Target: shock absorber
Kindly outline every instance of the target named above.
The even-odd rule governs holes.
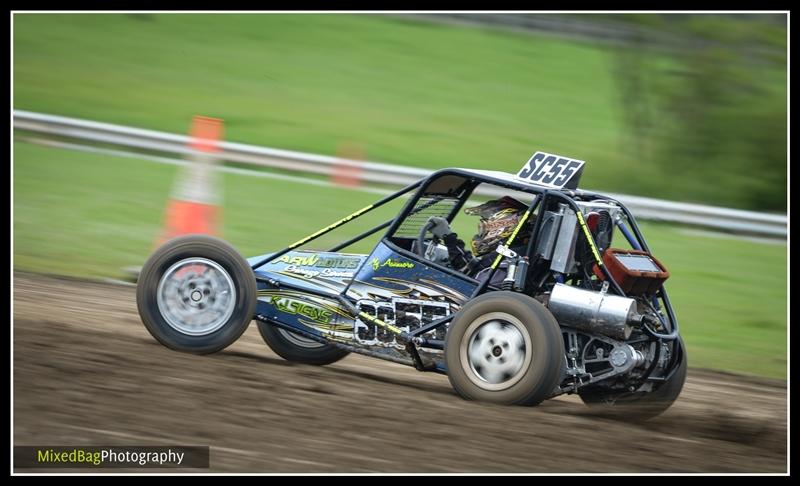
[[[527,273],[529,266],[529,261],[527,255],[526,257],[522,257],[518,260],[516,270],[514,277],[514,283],[513,287],[515,291],[522,292],[524,291],[526,281],[527,277]]]
[[[597,225],[597,229],[595,237],[600,252],[602,252],[609,246],[613,229],[613,222],[609,212],[604,210],[600,210]]]
[[[506,276],[500,286],[502,290],[514,290],[515,284],[515,277],[517,270],[518,262],[519,258],[509,259]]]

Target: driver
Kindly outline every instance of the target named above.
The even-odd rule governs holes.
[[[527,208],[525,204],[511,197],[505,196],[500,199],[492,200],[474,207],[465,209],[465,214],[480,216],[478,231],[471,239],[471,252],[465,249],[465,244],[451,229],[446,218],[432,216],[429,220],[432,224],[429,230],[432,234],[442,240],[447,247],[449,260],[451,267],[470,276],[475,276],[482,270],[488,268],[496,257],[494,250],[512,234],[520,219]],[[511,249],[519,254],[524,253],[529,235],[521,231]]]

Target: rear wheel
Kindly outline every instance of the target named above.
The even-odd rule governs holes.
[[[300,363],[316,365],[325,365],[333,363],[347,356],[350,353],[331,345],[324,344],[264,322],[257,322],[259,332],[266,343],[275,353],[287,360]]]
[[[245,260],[228,244],[222,240],[204,235],[189,235],[170,240],[155,251],[143,266],[137,285],[137,307],[143,323],[153,337],[166,346],[173,349],[200,354],[212,353],[223,349],[238,339],[246,329],[254,313],[256,302],[256,284],[252,270]]]
[[[687,374],[687,353],[683,342],[680,337],[678,341],[681,355],[678,368],[666,382],[661,383],[653,391],[645,392],[638,391],[630,392],[611,391],[598,385],[589,385],[578,390],[578,394],[587,405],[599,411],[608,415],[645,420],[653,418],[665,412],[675,401],[681,393]]]
[[[445,344],[445,360],[451,385],[463,398],[512,405],[536,405],[551,395],[562,377],[564,365],[564,348],[559,327],[554,317],[542,304],[530,297],[518,293],[499,291],[483,295],[467,303],[458,313],[449,327]]]

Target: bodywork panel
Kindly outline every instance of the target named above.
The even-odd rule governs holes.
[[[333,296],[343,292],[354,301],[358,309],[409,332],[432,321],[454,313],[464,304],[476,286],[474,282],[443,271],[399,253],[381,241],[370,255],[307,251],[292,251],[255,269],[258,286],[257,313],[279,322],[332,340],[398,357],[408,357],[405,347],[398,343],[395,335],[360,318],[354,319]],[[421,348],[427,359],[438,363],[441,351]],[[427,334],[430,339],[444,339],[447,329],[443,326]],[[332,294],[330,298],[315,294],[314,291]],[[254,263],[268,255],[249,258]],[[282,288],[281,283],[292,285],[292,289]]]

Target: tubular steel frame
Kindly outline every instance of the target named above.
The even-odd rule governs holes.
[[[465,181],[453,196],[461,201],[449,213],[447,218],[450,222],[478,185],[486,183],[533,194],[534,197],[509,238],[503,244],[510,246],[538,207],[546,208],[553,199],[561,200],[575,212],[584,238],[592,251],[596,263],[619,296],[625,294],[603,263],[592,235],[575,200],[591,201],[598,200],[611,201],[621,208],[633,232],[633,236],[621,221],[616,221],[617,226],[631,245],[649,252],[649,248],[631,212],[621,202],[603,195],[579,190],[557,190],[515,183],[458,169],[443,169],[339,220],[251,265],[254,270],[301,246],[306,244],[359,217],[418,188],[397,216],[334,246],[329,252],[339,251],[383,229],[389,227],[381,241],[393,250],[410,258],[418,260],[419,256],[394,244],[389,239],[408,216],[428,206],[415,207],[432,183],[441,176],[452,175],[464,177]],[[426,367],[420,358],[417,346],[444,350],[444,341],[426,339],[422,335],[448,323],[454,318],[452,314],[426,324],[411,332],[407,332],[357,309],[346,295],[349,285],[340,293],[326,292],[297,286],[257,275],[257,279],[279,288],[284,287],[338,301],[356,319],[360,317],[396,335],[398,342],[404,345],[411,359],[405,360],[373,352],[368,349],[348,345],[311,332],[281,323],[260,314],[253,317],[258,320],[301,335],[315,341],[349,351],[414,366],[417,370],[447,373],[442,367]],[[665,334],[657,333],[643,323],[645,334],[657,344],[653,363],[644,375],[643,381],[667,381],[674,373],[684,351],[680,346],[675,346],[665,377],[650,377],[660,356],[661,344],[665,341],[679,340],[678,322],[663,284],[654,299],[662,298],[669,322],[662,322],[669,332]],[[495,288],[488,284],[505,256],[498,254],[492,264],[488,275],[480,282],[435,262],[425,261],[426,265],[478,284],[469,298],[472,299]],[[532,258],[534,246],[540,232],[545,210],[537,215],[524,257]],[[355,271],[361,270],[366,261]]]

